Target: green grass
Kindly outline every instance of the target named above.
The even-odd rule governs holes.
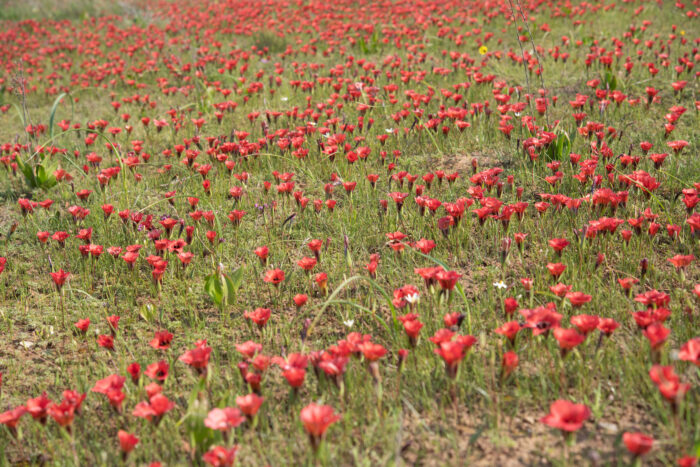
[[[67,388],[89,393],[70,436],[50,419],[45,427],[25,416],[20,423],[21,441],[2,428],[0,448],[8,464],[113,465],[119,463],[118,429],[125,429],[142,440],[128,461],[139,466],[159,459],[166,465],[198,464],[209,445],[224,443],[218,434],[201,430],[208,408],[234,406],[236,397],[250,392],[236,366],[242,359],[233,345],[252,339],[263,344],[267,356],[326,349],[353,331],[370,335],[390,351],[380,362],[381,400],[364,361],[352,357],[345,378],[344,394],[309,368],[303,389],[293,398],[278,368],[270,367],[262,381],[263,405],[255,425],[235,428],[239,464],[444,465],[485,464],[626,465],[630,459],[620,438],[623,431],[644,431],[658,440],[649,463],[669,466],[700,443],[697,368],[673,360],[674,350],[698,334],[698,302],[690,290],[700,279],[696,261],[681,277],[666,260],[678,253],[700,255],[700,248],[685,226],[680,239],[672,243],[664,231],[666,222],[682,225],[687,215],[678,193],[699,181],[697,81],[691,82],[679,98],[671,94],[672,69],[663,69],[652,81],[639,63],[629,77],[617,75],[621,91],[639,97],[650,84],[662,89],[663,105],[610,108],[602,117],[588,108],[588,118],[624,130],[623,137],[610,143],[615,156],[648,139],[659,152],[666,150],[662,132],[663,115],[673,102],[688,108],[671,137],[692,143],[681,156],[670,156],[660,172],[644,157],[639,165],[663,183],[651,200],[632,190],[626,207],[599,212],[584,204],[579,212],[535,214],[539,193],[561,193],[581,198],[590,192],[570,176],[575,173],[565,156],[560,169],[567,176],[554,189],[544,179],[551,174],[543,157],[533,163],[523,154],[522,143],[528,136],[514,117],[512,139],[506,140],[497,129],[497,115],[475,117],[463,133],[452,127],[447,136],[423,130],[392,138],[382,147],[375,139],[390,126],[411,127],[413,116],[396,125],[388,116],[402,109],[403,90],[449,89],[466,79],[461,73],[443,76],[428,73],[424,82],[407,84],[396,93],[399,103],[369,110],[376,123],[365,134],[373,155],[350,166],[341,154],[331,163],[316,148],[317,133],[308,139],[309,156],[302,162],[272,143],[256,157],[237,158],[234,173],[249,172],[249,181],[242,185],[219,163],[207,158],[205,139],[196,162],[212,164],[210,196],[203,191],[201,175],[161,152],[195,135],[228,137],[236,129],[250,132],[250,141],[263,137],[260,122],[249,124],[246,113],[306,107],[306,94],[289,86],[294,75],[291,60],[321,64],[320,77],[342,60],[339,55],[281,58],[277,55],[295,43],[264,30],[233,38],[219,30],[213,38],[241,50],[268,47],[272,55],[264,60],[254,56],[245,75],[249,84],[264,69],[265,93],[251,94],[247,104],[236,94],[224,99],[192,71],[183,74],[125,71],[126,77],[146,86],[140,90],[121,81],[107,89],[75,88],[55,110],[54,122],[109,120],[111,126],[123,126],[120,113],[129,112],[133,133],[105,137],[125,150],[138,139],[152,159],[132,170],[124,167],[118,178],[101,192],[92,167],[88,176],[79,171],[92,150],[105,158],[100,169],[119,164],[102,137],[86,148],[84,131],[56,132],[51,144],[69,151],[49,158],[75,177],[46,192],[30,190],[21,176],[0,176],[0,254],[9,260],[0,280],[0,370],[3,374],[2,411],[46,391],[56,401]],[[530,206],[526,217],[504,228],[496,220],[481,227],[470,211],[447,239],[435,226],[441,214],[420,216],[410,195],[399,217],[391,199],[386,214],[377,205],[390,191],[413,191],[390,182],[387,168],[393,150],[402,151],[396,169],[419,175],[440,169],[461,174],[455,184],[434,183],[426,194],[447,203],[467,195],[473,157],[480,168],[503,167]],[[507,344],[492,331],[506,321],[501,304],[504,297],[515,296],[523,309],[555,301],[565,320],[580,312],[615,318],[622,326],[599,345],[595,333],[562,361],[555,341],[521,331],[517,346],[521,364],[511,378],[500,381],[500,360]],[[680,407],[682,432],[679,440],[669,407],[649,378],[650,351],[629,312],[640,308],[631,297],[653,288],[670,294],[672,313],[665,325],[673,331],[660,358],[694,386]],[[154,285],[145,257],[156,252],[146,235],[122,223],[115,213],[122,210],[182,218],[190,225],[188,197],[199,197],[199,209],[216,213],[213,227],[202,221],[188,250],[196,257],[184,271],[172,252],[161,288]],[[138,362],[144,367],[163,358],[171,364],[162,392],[178,405],[158,426],[130,415],[136,403],[145,400],[146,375],[137,386],[127,381],[123,414],[113,413],[104,396],[89,392],[96,381]],[[535,42],[545,50],[560,43],[560,37],[606,39],[649,17],[655,24],[642,37],[667,33],[671,21],[692,36],[694,22],[676,14],[670,5],[652,7],[636,20],[618,9],[596,20],[596,30],[552,18],[550,33],[535,32]],[[587,48],[570,46],[566,64],[544,55],[546,86],[560,101],[549,109],[548,121],[562,120],[556,131],[576,132],[568,103],[578,92],[590,94],[584,82],[605,73],[599,66],[583,67]],[[649,207],[660,216],[661,230],[655,238],[634,235],[627,246],[617,234],[579,243],[573,232],[601,216],[633,218]],[[478,341],[462,362],[456,382],[450,382],[429,338],[441,327],[448,311],[466,314],[459,333],[474,335]],[[93,243],[108,246],[144,245],[135,270],[104,252],[98,261],[81,259],[76,238],[69,239],[65,249],[36,242],[37,231],[74,233],[90,225]],[[587,404],[593,412],[566,460],[561,436],[538,421],[559,397]],[[407,284],[416,285],[422,294],[416,310],[425,326],[399,378],[396,351],[409,345],[391,304],[392,291]],[[335,211],[315,213],[312,201],[302,213],[292,197],[277,195],[271,171],[294,172],[295,187],[311,199],[327,199],[323,189],[333,173],[358,185],[351,196],[334,186]],[[344,416],[330,430],[316,462],[298,417],[300,409],[314,400],[331,405]],[[241,266],[244,279],[235,301],[222,313],[204,292],[204,279],[221,264],[228,274]],[[449,302],[426,290],[414,269],[442,263],[463,274]],[[70,19],[78,27],[86,17],[126,13],[121,5],[71,2],[54,9],[36,6],[46,19]],[[580,311],[550,293],[549,261],[568,265],[559,281],[593,297]],[[328,273],[329,294],[325,297],[295,263],[312,252],[305,246],[313,237],[328,242],[314,271]],[[213,348],[206,383],[176,358],[202,338]],[[32,79],[39,89],[26,97],[31,122],[48,124],[58,92],[47,96],[42,80]],[[386,246],[386,233],[398,231],[438,243],[428,258],[408,247],[399,255]],[[512,86],[527,86],[521,67],[505,57],[490,58],[485,70]],[[418,70],[451,65],[440,51],[452,46],[432,26],[426,33],[426,61]],[[0,115],[0,142],[28,141],[19,107]],[[188,123],[175,135],[172,125],[159,133],[138,123],[141,116],[165,119],[168,108],[183,110]],[[66,328],[62,326],[58,296],[48,274],[62,267],[73,275],[65,290]],[[94,336],[108,333],[106,316],[121,315],[114,353],[97,347]],[[391,52],[406,54],[380,42],[370,48],[350,47],[352,55],[379,63]],[[52,209],[23,217],[16,202],[23,197],[55,200]],[[229,89],[239,82],[237,72],[220,74],[216,62],[203,65],[203,75]],[[131,102],[114,112],[110,92],[118,98],[147,93],[158,103],[155,110]],[[272,316],[262,333],[244,320],[243,313],[259,307],[272,308]],[[469,103],[493,100],[492,85],[472,82],[464,97]],[[160,328],[175,334],[171,351],[155,351],[146,344]],[[501,240],[518,232],[529,233],[522,253],[514,246],[501,264]],[[0,9],[0,19],[17,22],[30,16],[34,3]],[[195,85],[189,94],[162,95],[155,80],[163,74],[173,86]],[[278,60],[286,65],[281,86],[270,96],[267,80]],[[212,104],[230,99],[240,103],[218,126]],[[262,281],[263,272],[273,267],[286,271],[285,282],[277,289]],[[172,42],[161,53],[194,62],[192,50]],[[382,253],[376,281],[369,281],[364,267],[372,253]],[[66,207],[77,204],[91,209],[86,221],[75,224]],[[519,49],[511,28],[500,46],[489,42],[489,51]],[[563,236],[572,242],[559,259],[546,242]],[[630,298],[617,286],[617,278],[640,277]],[[577,134],[570,150],[589,158],[590,142]],[[350,124],[358,121],[355,103],[347,102],[339,115]],[[252,250],[265,244],[271,249],[267,268],[262,267]],[[234,208],[249,212],[239,227],[233,227],[226,216]],[[86,337],[74,331],[72,323],[84,317],[93,322]],[[317,85],[312,102],[325,102],[336,91]],[[283,117],[269,124],[271,131],[303,124]],[[236,204],[227,197],[230,186],[244,186],[245,196]],[[310,302],[298,312],[291,301],[296,293],[308,293]],[[23,105],[18,97],[3,88],[0,105]],[[519,283],[524,276],[534,279],[536,291],[531,299]],[[214,229],[224,241],[213,247],[203,233]],[[189,121],[201,113],[207,122],[198,132]],[[106,221],[99,206],[112,203],[116,212]],[[144,56],[129,57],[124,70],[140,66]],[[76,190],[94,190],[86,203],[77,200]],[[507,26],[501,17],[487,27],[496,33]],[[365,179],[368,173],[381,174],[375,190]],[[299,338],[307,319],[314,323],[306,340]],[[502,200],[515,203],[515,192],[506,186]],[[647,257],[650,271],[641,279],[639,264]],[[188,37],[187,30],[165,32],[165,37]],[[256,206],[275,202],[277,208],[261,213]],[[427,106],[426,114],[439,112],[437,98]],[[177,190],[172,206],[162,194]],[[674,60],[690,47],[671,49]],[[395,82],[379,75],[376,87]],[[468,45],[469,54],[479,60],[477,46]],[[655,60],[654,51],[645,51],[642,61]],[[78,64],[83,58],[75,50],[68,55]],[[390,154],[384,164],[377,155],[382,149]],[[501,280],[509,287],[503,292],[493,285]],[[158,173],[164,164],[173,164],[169,173]],[[45,134],[30,145],[50,142]],[[607,260],[596,269],[599,251]],[[121,43],[102,48],[117,53]],[[534,93],[540,80],[529,76]],[[129,19],[114,23],[126,30]]]

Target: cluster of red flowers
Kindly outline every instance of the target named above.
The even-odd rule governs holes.
[[[158,303],[172,296],[189,305],[202,289],[220,309],[224,328],[233,307],[247,341],[235,345],[244,394],[209,410],[202,424],[220,436],[198,454],[211,466],[232,466],[239,451],[232,432],[242,424],[255,430],[260,408],[271,406],[270,373],[278,370],[294,397],[305,397],[311,371],[319,388],[335,387],[344,402],[347,369],[363,365],[380,401],[384,375],[395,368],[399,387],[407,358],[445,365],[444,381],[454,400],[470,355],[488,350],[497,362],[493,386],[506,391],[525,365],[551,353],[561,372],[558,384],[566,386],[572,360],[599,362],[599,352],[620,341],[629,352],[649,352],[648,375],[676,423],[694,408],[683,404],[697,379],[686,369],[700,366],[700,338],[697,333],[700,183],[697,179],[697,88],[700,38],[689,35],[700,13],[697,1],[657,6],[673,12],[675,24],[661,24],[643,1],[630,12],[628,2],[520,2],[432,0],[416,4],[341,0],[335,3],[188,1],[150,5],[155,20],[146,28],[109,16],[82,22],[38,20],[7,22],[0,46],[0,102],[22,95],[24,128],[0,144],[0,160],[6,183],[37,190],[14,198],[16,223],[3,236],[9,260],[0,256],[0,278],[20,283],[12,243],[34,242],[43,290],[56,295],[61,315],[73,318],[57,332],[77,335],[77,344],[120,365],[95,377],[87,394],[68,389],[52,402],[49,390],[34,398],[15,396],[0,420],[14,437],[25,413],[44,426],[52,419],[69,433],[87,395],[119,415],[118,442],[125,460],[141,440],[124,429],[131,416],[152,427],[188,408],[170,386],[178,366],[187,366],[203,397],[211,398],[212,365],[228,350],[217,347],[213,329],[174,359],[167,307],[163,307],[147,343],[159,356],[145,361],[128,344],[137,333],[131,309],[100,318],[108,331],[89,332],[96,318],[88,308],[75,312],[76,293],[113,305],[124,292],[136,306],[149,290]],[[560,398],[541,422],[572,436],[594,415],[588,406]],[[331,406],[309,402],[298,415],[316,455],[329,427],[342,419]],[[336,307],[344,326],[375,326],[371,335],[353,331],[332,345],[314,347],[310,337]],[[574,39],[560,32],[596,26],[599,14],[619,14],[631,23],[604,41],[592,35]],[[563,64],[588,76],[571,95],[544,86],[544,74]],[[443,157],[455,148],[500,146],[510,160],[494,162],[484,155]],[[626,431],[621,439],[636,460],[653,449],[653,437]],[[49,120],[31,123],[23,101],[54,107]],[[75,105],[97,97],[110,103],[84,116]],[[641,135],[629,126],[642,113],[655,133]],[[429,144],[441,157],[415,155],[418,144]],[[150,300],[140,313],[149,324],[156,322]],[[262,350],[280,338],[286,347],[269,355]],[[238,276],[224,274],[224,263],[236,262]],[[685,452],[687,440],[678,428],[677,450]],[[503,69],[525,69],[525,82]],[[609,294],[624,310],[605,305]],[[359,273],[353,259],[358,253],[364,258]],[[69,118],[61,102],[73,105]],[[12,107],[0,104],[0,117]]]

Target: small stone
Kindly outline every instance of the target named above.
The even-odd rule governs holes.
[[[602,421],[598,423],[598,426],[607,432],[611,434],[616,434],[620,431],[617,425],[613,423],[610,423]]]

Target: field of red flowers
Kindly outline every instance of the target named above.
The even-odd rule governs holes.
[[[5,4],[0,12],[0,303],[0,455],[3,465],[484,465],[698,465],[700,439],[700,1],[379,0],[211,0],[99,2],[30,0]]]

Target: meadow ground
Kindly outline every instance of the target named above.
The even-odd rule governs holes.
[[[694,465],[700,452],[700,267],[700,96],[700,2],[348,1],[279,2],[226,0],[83,2],[29,0],[0,7],[0,276],[0,448],[4,464],[31,465],[267,465]]]

